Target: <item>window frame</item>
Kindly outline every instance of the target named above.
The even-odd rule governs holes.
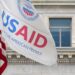
[[[61,19],[61,18],[64,18],[65,19],[65,18],[70,18],[71,19],[71,24],[70,27],[67,27],[68,26],[64,27],[62,26],[63,28],[70,28],[70,46],[67,47],[67,46],[64,47],[61,45],[62,43],[61,43],[61,33],[62,33],[61,29],[60,30],[59,32],[60,32],[60,34],[59,35],[60,37],[59,37],[60,38],[60,43],[59,42],[60,46],[57,47],[55,48],[71,48],[72,47],[72,17],[48,17],[48,20],[49,20],[49,31],[51,28],[61,28],[56,26],[56,27],[51,27],[51,25],[50,25],[50,18],[60,18]],[[52,32],[50,31],[50,32]],[[61,32],[60,31],[61,31]]]

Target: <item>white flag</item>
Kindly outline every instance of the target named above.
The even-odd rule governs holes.
[[[3,6],[2,13],[1,18],[2,16],[2,24],[4,29],[3,30],[3,36],[11,48],[21,54],[38,62],[46,65],[51,65],[56,63],[57,59],[57,55],[55,47],[54,42],[51,35],[49,30],[44,23],[43,20],[36,11],[35,9],[29,0],[10,0],[12,1],[8,0],[1,0],[2,6]]]

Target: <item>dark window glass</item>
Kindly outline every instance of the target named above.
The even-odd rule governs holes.
[[[49,19],[50,25],[50,30],[54,39],[56,46],[57,47],[70,47],[71,45],[71,18],[51,18]]]
[[[53,26],[70,26],[71,24],[71,18],[50,18],[50,25]]]
[[[51,32],[55,42],[56,47],[60,46],[60,45],[59,41],[60,43],[59,39],[60,40],[59,36],[59,32]]]
[[[71,38],[70,31],[64,31],[62,32],[61,33],[61,46],[66,47],[71,46],[71,39],[70,41]]]

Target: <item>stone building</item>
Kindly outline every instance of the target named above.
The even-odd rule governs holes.
[[[50,32],[51,32],[55,42],[58,55],[58,59],[57,61],[59,66],[58,69],[56,65],[55,69],[53,66],[53,69],[49,69],[49,68],[42,65],[30,59],[26,58],[23,56],[13,51],[8,47],[7,52],[7,56],[9,64],[10,72],[7,71],[6,70],[5,75],[7,74],[8,75],[10,73],[10,74],[13,73],[13,75],[22,75],[20,74],[24,75],[26,71],[26,74],[28,75],[32,74],[45,75],[50,75],[51,72],[51,74],[53,73],[53,75],[72,75],[70,74],[74,75],[75,71],[74,70],[75,66],[69,65],[67,64],[74,64],[75,62],[75,0],[32,0],[33,5],[34,5],[40,15],[41,14],[43,17],[43,21],[44,19],[45,23],[50,30]],[[12,69],[12,64],[15,67],[13,68]],[[19,67],[19,72],[15,69],[18,69]],[[22,71],[21,69],[20,67],[22,67]],[[15,71],[11,71],[14,69]],[[54,70],[54,74],[52,71]],[[16,70],[18,72],[15,72]],[[61,67],[60,65],[61,63]],[[61,68],[61,72],[60,70]],[[63,64],[65,65],[62,65]]]

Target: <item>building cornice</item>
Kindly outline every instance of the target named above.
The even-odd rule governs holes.
[[[75,60],[75,48],[57,48],[57,55],[58,59],[57,62],[60,63],[74,63],[75,62],[74,58]],[[35,64],[33,65],[38,64],[40,63],[37,63],[37,62],[23,56],[14,51],[10,50],[7,50],[7,57],[9,64]]]
[[[36,5],[75,5],[75,0],[32,0],[33,4]]]

